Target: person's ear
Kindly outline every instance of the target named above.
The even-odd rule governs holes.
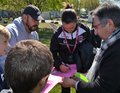
[[[108,19],[107,22],[107,27],[111,33],[112,32],[115,30],[115,26],[113,21],[111,20],[113,19]]]
[[[39,85],[40,87],[43,86],[44,83],[45,85],[48,79],[49,75],[48,75],[44,77],[39,81]]]
[[[22,15],[22,20],[25,21],[27,20],[27,15],[25,14]]]
[[[38,83],[36,87],[34,88],[33,93],[40,93],[45,86],[47,82],[49,75],[48,75],[44,77],[38,82]]]
[[[107,22],[109,26],[113,26],[114,24],[112,20],[110,19],[108,19]]]

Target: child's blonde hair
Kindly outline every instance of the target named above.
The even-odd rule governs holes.
[[[2,35],[3,36],[7,39],[11,38],[10,37],[10,33],[9,32],[4,26],[0,25],[0,39]]]

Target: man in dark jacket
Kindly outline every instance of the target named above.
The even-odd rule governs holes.
[[[120,56],[120,20],[120,8],[117,6],[110,3],[105,3],[97,8],[93,13],[93,18],[94,18],[93,22],[93,26],[96,34],[98,34],[103,41],[102,41],[100,49],[98,50],[92,65],[86,76],[88,78],[89,82],[87,82],[87,83],[80,79],[81,80],[77,81],[73,79],[68,78],[64,78],[62,85],[65,87],[71,87],[71,86],[75,87],[78,91],[80,93],[120,93]]]

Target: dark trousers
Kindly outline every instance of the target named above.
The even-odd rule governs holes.
[[[62,92],[60,93],[70,93],[70,88],[65,88],[61,86],[62,90]],[[76,93],[80,93],[77,91],[76,89]]]
[[[61,86],[62,90],[62,92],[60,93],[70,93],[70,88],[65,88]]]

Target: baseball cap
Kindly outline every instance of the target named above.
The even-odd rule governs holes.
[[[30,15],[33,19],[38,20],[43,20],[42,15],[41,17],[41,13],[39,9],[39,8],[33,5],[29,5],[23,10],[22,14],[26,14]]]

